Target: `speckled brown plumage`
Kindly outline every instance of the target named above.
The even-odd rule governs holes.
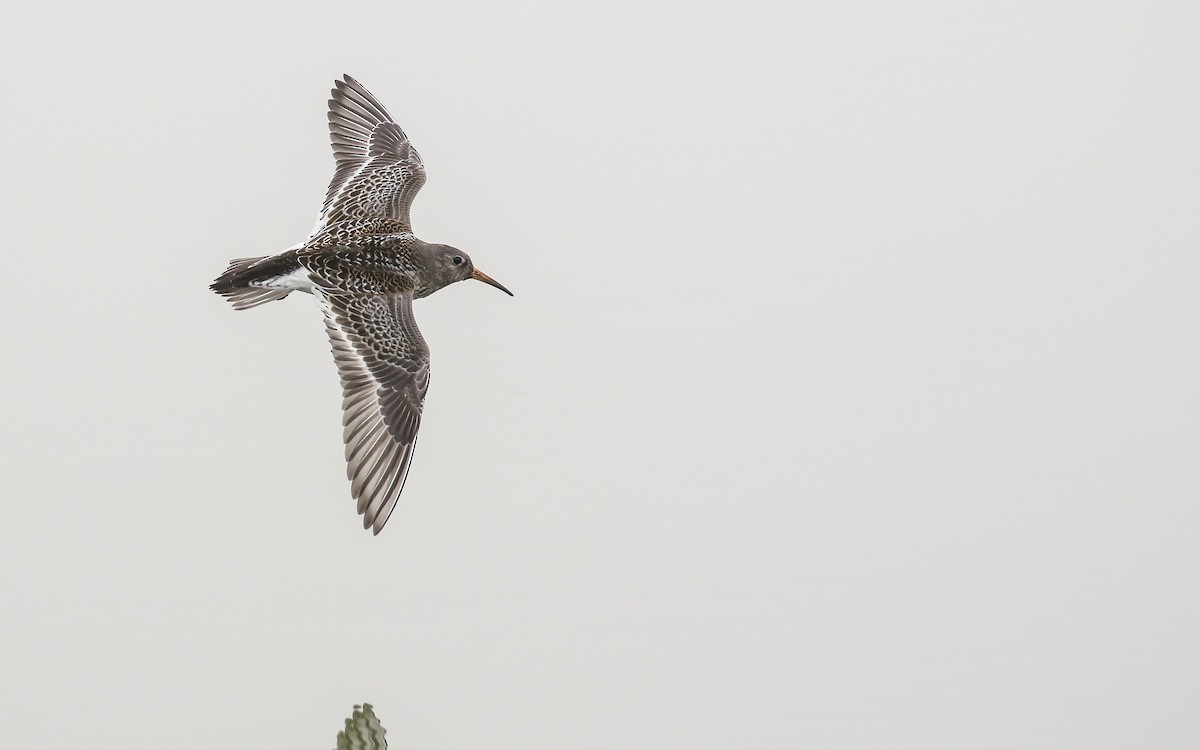
[[[423,161],[383,106],[355,80],[347,76],[336,82],[329,103],[329,133],[337,165],[316,227],[305,241],[279,255],[236,259],[210,287],[241,310],[284,298],[293,291],[312,292],[322,310],[343,389],[343,432],[351,491],[366,527],[378,535],[395,507],[410,466],[429,380],[429,351],[413,317],[412,302],[454,282],[472,278],[511,292],[478,270],[465,253],[453,247],[424,242],[413,235],[409,213],[413,199],[426,178]]]

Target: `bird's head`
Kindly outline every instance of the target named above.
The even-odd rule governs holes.
[[[512,292],[496,281],[482,272],[475,268],[469,256],[464,252],[451,246],[436,244],[429,246],[428,268],[430,275],[436,279],[438,288],[460,281],[468,279],[474,279],[491,285],[512,296]]]

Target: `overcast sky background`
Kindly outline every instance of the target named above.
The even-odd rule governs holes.
[[[482,750],[557,748],[1196,748],[1200,742],[1200,14],[1195,3],[535,3],[26,3],[7,11],[3,29],[5,336],[0,463],[0,744],[15,748],[327,748],[354,702],[373,702],[395,748]],[[381,537],[362,531],[343,471],[338,381],[318,310],[306,296],[239,313],[205,288],[231,258],[280,252],[310,230],[332,169],[324,116],[331,81],[346,71],[384,101],[422,153],[430,176],[413,209],[418,236],[459,246],[517,296],[464,282],[416,304],[434,362],[420,445],[402,501]]]

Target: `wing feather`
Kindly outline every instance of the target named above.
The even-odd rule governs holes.
[[[429,351],[412,315],[412,294],[409,290],[378,295],[348,294],[318,286],[314,291],[322,307],[334,357],[343,387],[343,422],[348,476],[359,513],[364,516],[364,526],[379,534],[395,506],[409,470],[429,380]]]
[[[336,164],[334,175],[329,186],[314,236],[336,222],[357,219],[388,219],[397,223],[403,231],[411,231],[410,210],[414,197],[427,178],[420,154],[413,148],[404,132],[383,106],[359,83],[348,75],[336,82],[329,101],[328,118],[331,144]]]

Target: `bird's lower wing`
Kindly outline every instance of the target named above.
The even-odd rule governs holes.
[[[348,474],[359,513],[364,516],[364,526],[378,535],[396,505],[410,465],[429,379],[429,351],[413,319],[411,291],[380,295],[341,293],[318,286],[314,291],[324,313],[326,326],[343,387],[343,420]]]

